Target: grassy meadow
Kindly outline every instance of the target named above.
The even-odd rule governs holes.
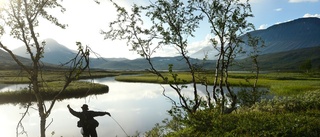
[[[172,120],[165,119],[161,124],[157,123],[151,130],[146,132],[146,136],[187,136],[199,136],[203,137],[210,136],[320,136],[320,122],[319,118],[320,114],[320,73],[277,72],[259,73],[258,86],[270,89],[270,93],[275,95],[273,99],[269,100],[262,100],[249,107],[241,107],[232,113],[225,115],[221,115],[214,109],[206,109],[197,111],[196,113],[188,116],[188,120],[182,119],[173,116]],[[165,83],[162,79],[151,73],[146,72],[92,71],[86,72],[78,79],[96,78],[114,76],[116,80],[128,82]],[[62,93],[59,99],[84,97],[91,94],[102,94],[108,92],[108,86],[86,82],[76,81],[71,83],[66,92]],[[49,100],[53,98],[62,87],[65,71],[44,71],[42,78],[46,85],[42,86],[44,99]],[[36,98],[26,89],[14,92],[0,92],[0,104],[7,103],[20,103],[32,101]],[[25,73],[13,70],[0,71],[0,83],[29,83]],[[255,74],[251,73],[231,72],[229,76],[229,81],[232,86],[249,86],[253,84]],[[191,77],[188,72],[177,72],[178,83],[191,83]],[[196,75],[199,83],[200,79],[207,78],[211,85],[213,82],[214,73],[209,72],[203,72]],[[163,72],[164,76],[168,77],[169,81],[172,81],[171,74],[167,72]]]
[[[23,71],[17,70],[0,70],[0,83],[11,84],[16,84],[21,83],[19,84],[25,83],[29,83],[29,79],[27,77],[27,73]],[[46,70],[42,72],[42,74],[41,79],[46,82],[59,81],[64,81],[65,75],[66,75],[66,71],[62,70]],[[120,75],[121,73],[122,72],[117,72],[99,71],[87,71],[83,73],[82,73],[79,79],[94,78],[104,77]]]
[[[216,109],[208,109],[200,110],[193,114],[189,114],[185,117],[180,117],[179,113],[173,116],[172,120],[165,119],[161,124],[156,124],[151,131],[146,132],[146,136],[166,136],[175,137],[180,136],[189,137],[198,136],[200,137],[215,136],[245,137],[250,136],[285,136],[283,137],[300,136],[316,137],[320,136],[320,122],[319,118],[320,114],[320,78],[319,73],[308,73],[282,72],[271,72],[267,73],[259,74],[258,86],[269,88],[271,94],[276,95],[271,99],[263,99],[250,107],[242,106],[230,114],[222,115]],[[229,78],[230,84],[234,86],[250,86],[253,82],[254,78],[254,74],[248,73],[238,73],[230,73]],[[164,82],[152,74],[142,74],[144,75],[126,76],[117,76],[116,79],[122,81],[158,82],[159,84]],[[191,79],[190,75],[185,72],[178,72],[178,77],[182,83],[189,83]],[[203,73],[198,75],[198,79],[205,76],[210,79],[213,79],[213,73]],[[164,73],[164,75],[170,78],[170,73]]]
[[[296,72],[271,72],[267,73],[259,74],[258,85],[260,87],[265,87],[270,89],[271,93],[278,95],[294,95],[308,91],[313,90],[320,89],[320,75],[316,73],[310,74],[300,73]],[[146,73],[139,75],[124,75],[116,76],[116,80],[120,81],[133,82],[138,82],[159,83],[163,83],[162,79],[150,73]],[[249,86],[253,84],[254,78],[254,74],[250,73],[238,73],[234,72],[229,74],[229,79],[230,85],[235,86]],[[180,78],[180,83],[191,83],[191,75],[186,72],[178,72],[178,78]],[[207,77],[209,84],[213,83],[214,73],[199,73],[197,76],[199,84],[202,77]],[[172,79],[169,73],[164,73],[164,77],[165,76],[172,80]]]
[[[320,89],[320,73],[309,73],[287,72],[269,72],[259,74],[258,86],[270,89],[271,94],[283,96],[293,95],[297,95],[308,91],[312,91]],[[97,78],[115,76],[116,81],[134,82],[157,83],[165,83],[162,79],[151,73],[140,71],[89,71],[82,74],[78,79]],[[60,91],[64,82],[65,71],[61,70],[48,70],[43,72],[41,78],[45,83],[42,87],[45,92],[46,99],[49,99]],[[108,92],[104,86],[99,84],[95,84],[87,82],[74,81],[67,89],[66,93],[62,95],[62,98],[73,97],[71,96],[77,97],[86,96],[89,89],[90,89],[90,94],[100,94]],[[7,84],[25,84],[30,83],[26,73],[18,70],[0,70],[0,83]],[[229,75],[229,81],[231,86],[251,86],[254,80],[254,73],[232,72]],[[8,92],[4,92],[0,93],[1,102],[9,102],[13,102],[15,96],[19,95],[23,96],[18,100],[28,100],[23,98],[27,96],[25,89],[16,93]],[[177,83],[185,84],[191,82],[191,75],[187,72],[177,72],[178,79]],[[201,72],[196,75],[198,83],[200,80],[206,78],[210,84],[213,84],[214,73],[210,72]],[[173,80],[170,73],[166,72],[163,72],[164,77],[168,77],[169,81]],[[9,99],[11,95],[12,99]]]
[[[66,71],[60,70],[58,71],[48,70],[43,72],[41,78],[43,84],[41,85],[42,95],[45,100],[50,100],[54,98],[60,91],[63,87],[65,78]],[[68,87],[65,92],[61,93],[58,99],[72,98],[76,98],[83,97],[94,94],[101,94],[109,92],[108,86],[88,82],[74,81]],[[9,103],[20,103],[32,101],[35,101],[35,98],[30,91],[26,88],[15,92],[6,91],[8,92],[0,92],[0,104]],[[30,82],[28,78],[26,73],[18,70],[0,70],[0,83],[7,84],[27,84]],[[89,72],[84,72],[78,79],[98,78],[118,75],[121,73],[117,72],[94,71]]]

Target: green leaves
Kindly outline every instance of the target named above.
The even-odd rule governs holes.
[[[127,45],[147,60],[151,67],[150,71],[158,76],[168,83],[176,92],[179,97],[181,105],[186,111],[193,113],[198,110],[202,101],[199,95],[196,82],[198,80],[196,73],[201,71],[201,66],[197,66],[193,64],[188,51],[189,41],[189,37],[195,37],[198,28],[208,25],[199,26],[200,22],[207,21],[209,26],[203,29],[209,29],[216,39],[211,39],[212,44],[219,53],[216,68],[211,68],[215,71],[214,87],[221,89],[219,93],[215,91],[215,96],[207,90],[207,100],[215,99],[216,100],[208,103],[218,103],[222,110],[226,105],[228,98],[224,93],[230,93],[230,95],[234,95],[229,87],[228,76],[228,69],[234,59],[238,53],[238,48],[241,42],[240,36],[250,29],[251,25],[246,21],[251,15],[250,3],[237,0],[190,0],[186,1],[180,0],[157,0],[146,6],[132,5],[130,11],[112,1],[118,12],[118,18],[109,24],[110,30],[106,32],[102,32],[106,38],[114,40],[118,39],[127,41]],[[188,71],[192,76],[193,100],[189,101],[189,99],[183,96],[183,91],[184,85],[177,85],[185,80],[179,78],[174,69],[172,64],[169,65],[168,70],[171,75],[169,78],[156,69],[151,59],[156,51],[165,46],[172,46],[177,52],[181,59],[185,61],[189,69]],[[236,96],[231,96],[233,102],[230,104],[235,104]],[[227,87],[228,91],[223,91],[223,86]]]

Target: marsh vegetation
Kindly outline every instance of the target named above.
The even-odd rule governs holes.
[[[317,72],[311,73],[289,72],[266,72],[261,74],[259,80],[258,87],[265,87],[269,89],[271,94],[275,94],[280,96],[285,95],[285,96],[290,95],[302,94],[303,93],[309,91],[320,89],[320,76]],[[233,72],[229,74],[229,79],[230,85],[239,87],[240,86],[247,87],[251,87],[250,83],[253,83],[254,78],[255,74],[248,72]],[[159,79],[159,77],[151,73],[146,73],[139,75],[119,75],[114,78],[119,81],[134,82],[160,83],[164,82],[163,80]],[[180,84],[191,83],[191,75],[187,72],[178,72],[177,75],[180,80]],[[209,84],[213,84],[213,80],[214,74],[213,72],[202,72],[197,75],[199,78],[204,76],[208,77]],[[171,81],[174,79],[170,78],[170,73],[163,72],[163,75],[167,76]],[[202,82],[196,81],[200,84]]]
[[[89,95],[98,94],[103,94],[109,92],[108,86],[95,83],[86,82],[80,81],[73,81],[66,90],[66,91],[61,94],[58,99],[75,98],[85,97]],[[60,91],[63,87],[64,82],[64,78],[66,71],[60,70],[48,70],[43,72],[42,79],[42,83],[43,83],[40,87],[42,92],[41,93],[44,100],[52,100]],[[36,99],[33,95],[29,88],[25,87],[17,91],[5,91],[0,93],[0,104],[7,103],[26,103],[32,101],[36,101]],[[25,73],[25,72],[17,70],[2,70],[0,73],[0,83],[9,84],[30,84],[30,81]],[[78,79],[89,79],[113,76],[121,74],[120,72],[111,72],[95,71],[87,72],[77,78]]]
[[[281,136],[319,136],[319,90],[319,74],[309,72],[311,61],[300,68],[306,70],[307,74],[299,73],[284,73],[274,72],[262,73],[259,60],[260,53],[265,46],[265,40],[258,36],[251,35],[255,28],[253,24],[249,22],[249,18],[254,17],[249,1],[233,0],[215,0],[211,1],[195,0],[182,1],[178,0],[170,1],[160,0],[144,5],[133,4],[129,9],[111,0],[110,2],[117,12],[117,18],[109,23],[109,30],[101,30],[101,34],[107,39],[125,41],[128,46],[145,60],[149,66],[146,72],[138,72],[137,75],[125,76],[120,73],[97,71],[91,74],[89,62],[92,48],[77,41],[75,44],[78,48],[74,57],[64,64],[66,70],[53,71],[47,70],[43,67],[42,60],[45,56],[44,51],[47,41],[39,41],[41,35],[37,32],[40,20],[44,19],[63,29],[67,27],[67,24],[63,24],[53,15],[47,12],[54,8],[63,13],[66,9],[57,1],[16,1],[8,1],[8,6],[1,7],[3,26],[0,26],[0,35],[4,34],[4,28],[8,29],[12,37],[22,42],[32,63],[24,64],[18,56],[13,53],[6,43],[0,42],[0,48],[5,51],[23,71],[4,71],[1,75],[1,83],[22,83],[29,84],[28,88],[13,92],[4,92],[0,94],[4,101],[18,101],[29,102],[24,106],[25,110],[17,128],[17,137],[19,128],[25,132],[21,122],[32,106],[31,102],[35,101],[36,110],[40,119],[40,136],[45,137],[48,124],[47,119],[53,111],[57,101],[64,98],[86,96],[90,93],[97,94],[108,92],[108,86],[89,82],[77,81],[77,79],[116,76],[117,81],[159,83],[163,94],[173,106],[168,112],[171,119],[164,120],[162,125],[158,124],[144,135],[148,136]],[[210,72],[200,64],[194,64],[189,54],[190,38],[196,37],[199,29],[205,27],[209,31],[210,39],[208,43],[217,51],[215,58],[215,65],[210,66]],[[169,64],[166,72],[161,71],[153,60],[155,53],[165,46],[171,46],[177,50],[177,54],[187,67],[184,72],[178,71],[173,64]],[[246,66],[250,67],[250,73],[231,73],[231,67],[237,63],[236,58],[245,55],[249,60]],[[163,84],[175,91],[173,95],[168,96]],[[266,94],[272,94],[274,98],[267,100],[261,97]],[[233,87],[245,88],[241,92],[235,91]],[[268,88],[270,92],[261,92],[259,88]],[[209,59],[207,52],[203,60]]]
[[[315,73],[281,72],[266,72],[261,75],[260,82],[258,87],[265,87],[271,90],[267,93],[275,95],[273,99],[263,99],[250,107],[241,107],[234,112],[228,115],[220,115],[214,110],[202,110],[189,117],[191,121],[186,121],[179,119],[164,119],[163,123],[158,123],[150,130],[145,133],[138,133],[153,136],[182,136],[193,135],[206,136],[210,135],[233,136],[240,136],[244,135],[257,136],[277,136],[282,135],[286,136],[295,135],[304,135],[313,136],[319,134],[318,129],[320,122],[317,117],[320,117],[320,90],[320,77]],[[123,72],[117,71],[113,72],[103,71],[92,71],[91,74],[85,74],[83,78],[88,79],[93,78],[115,76],[116,81],[128,82],[133,84],[137,82],[140,83],[164,83],[156,75],[146,72]],[[104,93],[106,86],[88,81],[77,81],[69,85],[70,86],[62,97],[70,98],[74,98],[86,93],[90,87],[90,93],[95,94]],[[232,72],[230,75],[231,86],[241,86],[245,87],[251,85],[245,84],[253,79],[253,73],[244,72]],[[59,80],[63,72],[59,71],[49,71],[43,76],[52,79],[47,84],[53,84],[49,87],[59,87]],[[0,93],[1,102],[6,100],[2,98],[7,98],[8,94],[15,97],[14,102],[24,101],[18,96],[30,96],[22,93],[25,91],[19,91],[15,92],[8,92]],[[8,83],[19,83],[15,77],[18,73],[15,71],[4,71],[0,74],[3,79],[7,79],[13,78],[15,80],[11,81],[7,80]],[[181,84],[189,85],[191,77],[187,72],[178,72],[177,77],[181,79]],[[210,72],[204,72],[198,75],[204,75],[210,78],[214,74]],[[177,127],[171,127],[175,123],[180,125]],[[164,132],[168,130],[173,131],[168,134]],[[48,94],[49,99],[55,95]],[[164,75],[171,75],[167,72],[163,72]],[[18,78],[23,80],[22,73]],[[217,126],[223,122],[225,126]],[[132,92],[139,92],[137,91],[129,91]]]
[[[320,112],[320,80],[319,73],[315,72],[311,73],[289,72],[266,72],[259,75],[260,77],[258,87],[263,87],[268,88],[270,92],[266,93],[273,96],[272,98],[259,100],[248,106],[240,104],[240,107],[232,113],[227,115],[220,115],[218,110],[212,109],[206,109],[198,111],[194,114],[185,116],[185,113],[176,109],[168,111],[174,118],[170,120],[166,119],[160,123],[156,124],[152,130],[146,132],[147,136],[320,136],[319,120]],[[234,72],[229,75],[230,86],[241,86],[245,87],[250,85],[254,79],[254,74],[248,73]],[[117,76],[116,79],[122,81],[132,81],[164,83],[158,77],[151,74],[143,74],[145,75],[125,76]],[[182,72],[177,73],[177,77],[181,79],[181,84],[191,83],[190,82],[191,77],[186,73]],[[201,73],[201,75],[205,75],[208,77],[214,77],[213,73]],[[169,75],[168,73],[164,73],[164,75]]]

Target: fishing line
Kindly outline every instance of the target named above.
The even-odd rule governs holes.
[[[129,137],[129,136],[123,128],[114,117],[110,116],[117,124],[127,136],[128,137]],[[102,110],[94,107],[93,107],[89,107],[97,110]]]
[[[110,116],[118,125],[127,136],[129,137],[129,136],[123,128],[117,121],[118,120],[116,120],[111,116]]]

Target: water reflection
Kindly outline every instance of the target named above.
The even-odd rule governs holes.
[[[14,85],[10,84],[0,84],[0,92],[4,92],[11,91],[9,92],[13,91],[20,90],[25,88],[28,87],[28,84],[12,84]]]
[[[99,111],[109,111],[114,119],[115,118],[129,135],[134,135],[136,131],[143,133],[151,129],[156,123],[160,123],[163,119],[168,118],[167,110],[171,108],[172,102],[162,95],[163,89],[159,84],[143,83],[132,83],[115,81],[114,78],[100,78],[91,82],[105,84],[109,86],[109,93],[101,95],[95,95],[80,99],[68,99],[57,102],[50,116],[47,120],[47,123],[53,122],[47,129],[47,136],[58,137],[62,136],[65,137],[77,137],[81,136],[80,129],[76,127],[78,119],[70,114],[68,111],[67,106],[69,104],[77,111],[81,111],[81,106],[85,103],[89,105],[89,109]],[[17,106],[10,104],[0,105],[0,136],[7,137],[13,137],[16,133],[16,125],[25,109],[20,109],[20,106]],[[107,116],[96,117],[100,124],[96,131],[100,137],[114,137],[116,136],[121,137],[125,136],[125,134],[113,119]],[[29,137],[34,137],[39,136],[39,118],[37,110],[31,108],[30,111],[23,121],[24,127],[27,132]],[[178,99],[174,91],[167,85],[162,85],[166,90],[166,94],[176,100]],[[200,96],[205,96],[205,87],[199,87],[199,92]],[[187,88],[185,94],[187,96],[192,96],[191,88]],[[35,104],[32,108],[36,108]],[[23,137],[27,135],[20,135]]]
[[[113,78],[102,78],[94,81],[108,85],[110,90],[109,93],[101,95],[91,96],[81,99],[69,99],[57,102],[53,111],[47,121],[48,124],[52,121],[52,123],[47,130],[47,136],[51,136],[54,131],[53,137],[58,137],[62,136],[67,137],[76,137],[81,136],[80,131],[76,126],[78,119],[72,116],[68,111],[67,104],[70,104],[75,110],[80,111],[82,104],[86,103],[89,105],[89,109],[100,111],[107,111],[111,113],[112,117],[116,119],[126,131],[129,135],[133,135],[137,131],[144,132],[151,129],[155,123],[161,122],[163,119],[168,117],[166,110],[170,109],[172,103],[162,95],[162,90],[161,86],[157,84],[135,83],[118,82],[113,80]],[[10,104],[0,105],[0,131],[1,129],[0,135],[6,137],[11,137],[15,136],[16,131],[15,131],[17,123],[21,117],[21,113],[26,109],[21,109],[17,106]],[[125,136],[125,134],[117,124],[109,116],[104,116],[102,117],[96,117],[100,124],[97,129],[98,135],[102,137],[109,136]],[[29,113],[23,121],[24,127],[27,132],[29,137],[34,137],[39,136],[39,118],[37,110],[31,109]],[[173,91],[168,91],[168,94],[173,94]],[[34,105],[33,108],[37,108]]]

